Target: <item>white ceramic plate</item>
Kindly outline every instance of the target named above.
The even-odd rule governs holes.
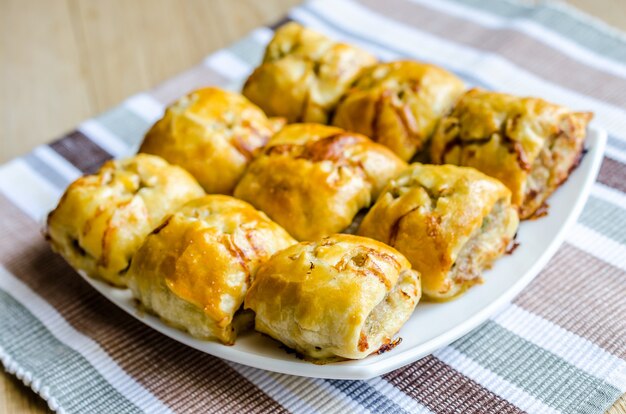
[[[374,355],[358,361],[348,361],[323,365],[317,365],[300,360],[280,347],[279,343],[255,332],[250,332],[239,337],[234,346],[225,346],[219,343],[199,340],[166,325],[156,317],[138,312],[128,290],[117,289],[96,280],[83,276],[92,286],[114,303],[150,327],[182,343],[212,355],[249,366],[287,374],[312,377],[344,379],[367,379],[392,371],[417,360],[454,341],[475,328],[516,295],[539,273],[561,244],[567,230],[577,219],[586,201],[601,164],[606,140],[606,131],[590,129],[586,144],[588,152],[566,183],[553,194],[549,201],[550,207],[548,215],[538,220],[523,222],[519,229],[517,240],[520,244],[513,255],[505,256],[497,261],[492,269],[484,274],[485,283],[471,288],[459,299],[446,303],[419,303],[415,312],[399,333],[402,341],[395,349],[381,355]]]

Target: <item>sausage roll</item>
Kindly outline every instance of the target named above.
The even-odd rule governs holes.
[[[556,188],[568,178],[570,172],[577,166],[582,154],[587,125],[592,117],[592,113],[577,113],[537,98],[522,98],[505,94],[474,89],[467,92],[460,100],[451,114],[442,121],[432,142],[431,153],[433,162],[460,165],[473,167],[502,181],[512,192],[512,201],[519,209],[520,218],[525,219],[545,213],[545,201]]]
[[[390,148],[402,159],[408,160],[425,149],[441,117],[449,113],[456,101],[464,91],[464,84],[459,78],[447,71],[436,66],[412,61],[397,61],[378,64],[365,70],[356,83],[341,100],[334,115],[333,124],[349,130],[361,133]],[[424,151],[427,156],[429,151]]]
[[[165,215],[190,200],[202,196],[204,192],[193,177],[181,168],[170,165],[162,159],[154,155],[139,154],[134,157],[118,161],[109,161],[95,174],[82,177],[71,184],[65,192],[56,208],[49,215],[47,221],[47,237],[55,251],[61,254],[74,268],[85,271],[89,276],[101,279],[118,286],[126,286],[126,274],[133,255],[149,232],[158,225]]]
[[[385,147],[374,143],[366,137],[337,128],[318,124],[293,124],[286,127],[272,138],[257,158],[252,162],[235,190],[235,196],[249,202],[266,213],[298,240],[313,240],[339,232],[348,227],[360,209],[368,207],[389,179],[398,174],[407,165]]]
[[[171,163],[181,166],[190,172],[208,193],[231,194],[236,184],[257,149],[263,146],[267,141],[284,123],[284,119],[267,117],[258,107],[240,95],[211,87],[197,90],[185,96],[167,108],[163,117],[148,131],[140,148],[140,152],[159,155]]]
[[[514,238],[519,222],[516,210],[510,203],[510,191],[500,182],[473,169],[448,165],[441,166],[414,164],[389,183],[361,224],[358,234],[376,239],[388,244],[404,254],[422,276],[422,286],[425,296],[433,300],[448,300],[462,293],[466,288],[481,281],[481,270],[488,268],[494,260],[505,252],[510,241]]]
[[[215,338],[226,344],[232,344],[245,316],[238,313],[250,284],[261,262],[265,261],[275,252],[296,243],[286,231],[247,203],[224,195],[209,195],[190,202],[166,218],[146,239],[135,255],[128,275],[129,285],[134,295],[148,311],[155,313],[166,322],[195,336],[204,339]]]
[[[258,331],[267,334],[300,353],[313,358],[325,358],[339,357],[353,359],[360,359],[379,350],[389,347],[392,339],[412,313],[421,296],[419,275],[404,256],[388,246],[370,239],[351,235],[335,235],[316,242],[303,242],[292,246],[276,254],[261,266],[245,299],[245,308],[255,311],[255,326]]]
[[[376,58],[367,52],[346,44],[335,42],[323,35],[291,22],[279,28],[266,49],[262,64],[250,75],[243,88],[243,94],[260,107],[269,115],[286,117],[289,122],[309,122],[328,123],[330,113],[343,93],[348,89],[364,67],[376,63]]]

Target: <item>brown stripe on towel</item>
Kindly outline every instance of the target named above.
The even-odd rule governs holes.
[[[590,341],[622,358],[626,358],[626,342],[623,335],[626,330],[626,317],[615,317],[622,314],[626,308],[626,295],[617,294],[616,287],[622,286],[626,280],[626,272],[602,261],[577,248],[565,243],[536,279],[515,299],[514,303]]]
[[[274,31],[280,27],[288,23],[293,21],[293,19],[288,16],[285,16],[268,27],[272,30]]]
[[[107,160],[113,157],[81,132],[76,130],[48,145],[52,148],[52,149],[72,164],[83,173],[93,173]]]
[[[462,45],[483,51],[492,52],[504,57],[511,62],[551,82],[621,107],[626,107],[626,79],[585,64],[538,40],[523,33],[507,28],[499,28],[493,29],[481,26],[469,20],[453,16],[419,4],[398,0],[389,0],[382,2],[375,0],[359,0],[362,4],[380,14],[413,27],[418,30],[427,32]],[[582,110],[587,108],[576,108]]]
[[[158,398],[177,411],[192,412],[287,412],[284,408],[221,360],[181,344],[149,328],[122,311],[93,289],[65,263],[61,257],[52,252],[40,233],[40,226],[0,194],[0,208],[5,218],[0,221],[0,262],[14,275],[19,278],[56,309],[74,328],[93,339],[128,373]]]
[[[599,182],[623,192],[626,192],[626,165],[608,157],[605,157],[601,166],[598,178]]]
[[[430,355],[401,369],[397,370],[385,375],[385,379],[411,397],[417,400],[436,413],[502,413],[506,414],[523,413],[519,408],[483,387],[483,386],[460,373],[434,356]]]

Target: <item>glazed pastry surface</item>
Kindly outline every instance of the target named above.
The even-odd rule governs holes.
[[[294,239],[283,229],[247,203],[225,195],[209,195],[192,201],[167,217],[147,238],[134,257],[128,276],[130,289],[146,309],[158,315],[168,323],[203,339],[216,338],[226,344],[233,344],[238,329],[236,317],[251,281],[254,277],[259,265],[274,253],[295,243]]]
[[[371,239],[350,235],[335,235],[316,242],[302,242],[279,252],[261,266],[245,299],[245,308],[254,310],[256,329],[275,338],[296,351],[313,358],[328,358],[336,356],[344,358],[357,359],[363,358],[389,344],[395,335],[410,316],[421,296],[418,272],[414,271],[405,257],[390,247]]]
[[[211,87],[197,90],[183,97],[168,107],[162,119],[156,122],[146,135],[138,152],[159,155],[169,162],[183,167],[193,175],[208,193],[231,194],[246,167],[255,154],[284,123],[284,119],[267,117],[262,110],[241,95]]]
[[[428,155],[427,147],[440,119],[449,113],[456,101],[464,91],[464,83],[453,74],[437,66],[411,61],[396,61],[372,66],[365,70],[356,83],[344,96],[338,106],[333,119],[333,124],[349,130],[361,133],[390,148],[402,159],[407,161],[417,154],[423,151]]]
[[[362,135],[345,131],[339,128],[315,124],[290,124],[274,136],[260,154],[251,164],[235,190],[235,196],[251,203],[281,225],[298,240],[313,240],[339,232],[348,227],[359,210],[370,206],[389,179],[395,176],[405,168],[406,164],[385,147],[375,143]]]
[[[519,222],[515,208],[510,205],[510,191],[500,182],[474,169],[449,165],[440,166],[417,164],[412,164],[408,169],[390,182],[362,222],[358,234],[387,243],[405,255],[422,277],[422,286],[425,296],[433,300],[448,300],[463,292],[466,288],[481,281],[482,270],[489,267],[495,259],[504,253],[510,241],[514,238]]]
[[[53,249],[60,254],[76,269],[85,271],[89,276],[101,279],[117,286],[126,286],[126,273],[132,257],[150,231],[160,223],[164,216],[189,200],[203,196],[204,192],[193,177],[181,168],[169,164],[158,156],[140,154],[133,157],[118,161],[107,161],[96,174],[81,177],[68,187],[55,209],[49,215],[47,221],[47,235]]]
[[[431,155],[433,163],[462,165],[473,167],[502,181],[512,192],[512,202],[518,207],[521,219],[532,217],[544,204],[549,195],[565,181],[582,156],[587,124],[592,117],[592,113],[575,113],[562,106],[552,104],[538,98],[523,98],[505,94],[474,89],[467,92],[460,100],[451,114],[442,120],[431,146]]]
[[[280,27],[266,49],[262,64],[250,75],[243,88],[243,94],[265,111],[268,115],[286,117],[289,122],[309,122],[328,123],[330,114],[343,94],[352,84],[363,68],[376,62],[376,58],[367,52],[350,45],[336,42],[319,33],[303,27],[296,23],[291,22]]]

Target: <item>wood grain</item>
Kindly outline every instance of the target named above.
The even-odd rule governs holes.
[[[593,16],[597,19],[609,24],[623,31],[626,31],[626,5],[624,0],[566,0],[567,3]]]
[[[71,28],[71,16],[63,1],[58,2],[58,8],[46,0],[2,0],[0,6],[0,163],[41,144],[95,113],[88,96],[89,82],[83,70],[75,36]]]
[[[129,95],[147,89],[197,63],[212,51],[225,46],[259,25],[271,23],[283,16],[299,0],[137,0],[133,1],[117,0],[98,1],[84,0],[0,0],[0,162],[4,162],[62,134],[80,122],[118,103]],[[0,413],[42,413],[48,411],[46,403],[14,377],[0,372]],[[572,4],[626,31],[626,8],[621,0],[569,0]],[[626,414],[626,397],[624,396],[607,412],[611,414]]]
[[[259,25],[276,22],[299,0],[136,0],[131,2],[123,0],[92,1],[86,0],[59,0],[52,2],[45,0],[0,0],[0,164],[66,132],[83,120],[110,108],[132,94],[152,87],[164,80],[198,63],[212,51],[228,45]]]

